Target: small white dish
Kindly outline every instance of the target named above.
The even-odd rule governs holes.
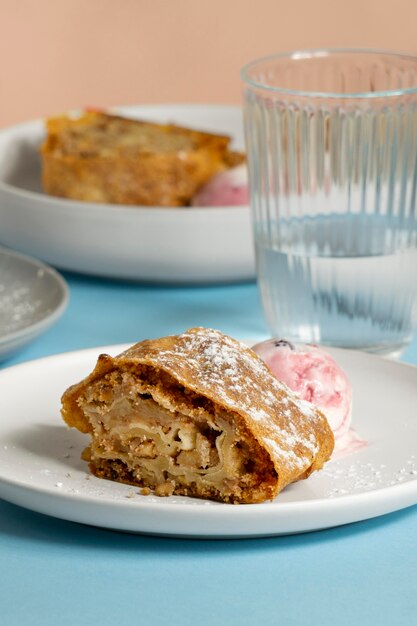
[[[66,307],[68,299],[68,289],[65,281],[57,272],[43,263],[7,249],[0,247],[0,361],[5,360],[48,329],[62,314]]]
[[[354,398],[353,424],[370,445],[353,455],[327,464],[323,470],[285,489],[274,501],[255,505],[229,505],[183,497],[160,498],[140,495],[138,488],[100,479],[90,475],[86,463],[79,458],[89,438],[65,426],[60,417],[60,396],[67,387],[90,372],[100,351],[116,355],[127,346],[111,346],[63,354],[18,365],[0,372],[0,497],[29,509],[67,520],[124,531],[173,536],[226,538],[271,536],[317,530],[376,517],[417,503],[417,368],[359,352],[336,349],[329,350],[352,379]]]
[[[109,277],[168,283],[214,283],[255,279],[254,258],[248,206],[178,208],[138,207],[80,202],[48,196],[41,191],[41,165],[38,150],[45,134],[43,121],[39,120],[0,130],[0,241],[4,244],[41,259],[62,269]],[[126,116],[154,121],[170,121],[192,128],[227,134],[233,138],[233,148],[244,150],[242,115],[239,106],[196,105],[164,105],[120,107],[113,111]]]

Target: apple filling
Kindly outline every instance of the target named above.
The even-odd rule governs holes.
[[[254,502],[265,499],[264,488],[259,487],[267,474],[274,473],[271,462],[257,443],[249,440],[239,428],[239,422],[225,409],[214,404],[210,400],[182,387],[167,374],[159,372],[158,383],[146,376],[147,370],[144,366],[140,373],[132,370],[113,371],[91,384],[77,401],[88,421],[92,438],[87,454],[92,472],[98,476],[153,489],[157,495],[195,495],[234,502],[249,498]]]

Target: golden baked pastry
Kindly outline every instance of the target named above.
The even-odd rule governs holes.
[[[244,155],[229,151],[230,137],[191,130],[171,124],[158,124],[130,119],[98,112],[87,112],[78,117],[64,116],[52,118],[46,121],[47,136],[40,150],[42,162],[42,179],[44,191],[51,195],[83,201],[135,205],[162,206],[187,206],[199,188],[218,172],[243,162]]]
[[[91,435],[91,443],[84,456],[93,474],[100,477],[153,489],[157,495],[179,494],[235,503],[255,503],[274,498],[287,484],[308,476],[314,470],[320,469],[333,452],[334,438],[326,418],[310,404],[302,400],[276,379],[258,356],[248,347],[216,330],[194,327],[180,335],[142,341],[116,357],[101,354],[93,372],[81,382],[69,388],[62,396],[62,415],[67,424]]]

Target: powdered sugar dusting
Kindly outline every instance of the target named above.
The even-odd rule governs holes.
[[[350,463],[343,463],[336,462],[328,464],[320,473],[320,478],[323,485],[328,482],[329,486],[328,490],[324,494],[325,497],[332,498],[377,490],[395,486],[408,481],[416,479],[417,473],[417,461],[415,455],[410,455],[403,465],[395,467],[388,467],[383,463],[358,460]],[[316,477],[312,477],[312,481],[318,480]]]
[[[269,415],[264,409],[253,406],[250,400],[252,389],[254,385],[253,380],[242,379],[242,360],[246,367],[251,367],[255,380],[265,375],[263,363],[259,359],[250,357],[247,352],[247,347],[238,342],[243,351],[237,350],[235,341],[217,331],[209,329],[204,329],[204,333],[182,333],[181,338],[185,340],[183,344],[175,345],[174,353],[185,352],[189,362],[194,361],[193,365],[199,372],[199,382],[208,389],[214,384],[217,392],[225,403],[237,410],[244,407],[245,411],[250,411],[252,419],[259,421],[269,419]],[[158,361],[165,362],[169,365],[172,355],[171,349],[159,352]],[[235,397],[237,391],[239,395],[239,402],[236,402]]]
[[[299,456],[291,449],[285,449],[281,446],[274,440],[269,438],[265,438],[265,442],[273,450],[275,455],[284,463],[294,465],[301,470],[305,465],[307,460],[305,457]]]
[[[12,285],[10,281],[6,284],[0,282],[0,326],[2,334],[6,335],[17,331],[27,326],[28,322],[33,323],[37,318],[38,312],[41,313],[40,317],[44,316],[43,302],[39,299],[34,299],[30,288],[26,285],[17,281]]]

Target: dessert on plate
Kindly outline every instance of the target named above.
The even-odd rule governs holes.
[[[315,345],[297,344],[281,339],[274,338],[254,345],[253,349],[264,361],[274,375],[302,398],[312,403],[326,416],[335,436],[335,446],[336,452],[348,449],[352,452],[366,444],[351,430],[352,408],[352,389],[350,381],[347,375],[344,371],[327,351]]]
[[[91,442],[84,455],[93,474],[100,477],[153,489],[157,495],[185,495],[233,503],[257,503],[273,498],[286,486],[321,468],[331,455],[334,443],[333,433],[323,414],[276,379],[258,355],[245,345],[215,330],[203,328],[193,328],[179,335],[144,341],[136,344],[118,356],[101,355],[93,372],[83,380],[66,390],[62,398],[62,415],[67,424],[91,435]]]
[[[243,154],[230,150],[230,137],[194,130],[171,124],[159,124],[126,118],[97,111],[88,111],[80,115],[65,115],[51,118],[46,121],[47,136],[40,150],[42,165],[42,181],[45,192],[52,195],[82,201],[117,204],[172,207],[190,205],[194,196],[213,176],[242,164],[246,158]]]

